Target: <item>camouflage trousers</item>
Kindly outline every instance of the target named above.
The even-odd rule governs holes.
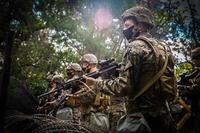
[[[73,110],[73,121],[78,124],[80,124],[81,118],[81,112],[80,107],[74,107]]]
[[[85,115],[83,115],[82,123],[83,121],[85,125],[86,123],[86,125],[92,132],[97,133],[109,133],[109,124],[108,115],[105,114],[100,112],[90,112],[89,114]]]
[[[119,121],[118,120],[117,128],[117,132],[122,133],[159,133],[157,132],[151,132],[151,130],[146,120],[142,114],[143,113],[133,113],[131,114],[127,114],[121,117]]]
[[[111,133],[116,133],[117,132],[116,128],[117,130],[117,123],[120,118],[126,113],[122,111],[117,111],[119,112],[111,112],[109,115],[110,129]]]

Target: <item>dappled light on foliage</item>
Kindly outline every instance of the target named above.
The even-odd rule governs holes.
[[[86,53],[92,53],[96,55],[99,60],[114,58],[119,64],[122,60],[127,41],[122,34],[122,30],[121,16],[124,11],[129,8],[137,5],[141,5],[150,9],[155,18],[155,29],[151,30],[151,34],[157,38],[162,39],[168,42],[176,59],[176,75],[179,80],[182,73],[189,73],[194,68],[191,62],[191,50],[200,46],[200,1],[192,0],[26,0],[1,0],[0,3],[1,6],[0,11],[0,72],[1,80],[0,84],[4,91],[0,91],[3,98],[1,99],[6,99],[6,89],[9,84],[10,75],[24,81],[30,85],[31,92],[35,95],[47,91],[47,77],[50,74],[62,74],[65,80],[69,79],[67,78],[66,68],[69,63],[80,63],[80,57]],[[3,107],[4,104],[0,103]]]
[[[24,80],[35,85],[35,83],[45,88],[45,80],[48,72],[66,73],[65,70],[66,65],[71,62],[78,62],[80,57],[85,53],[93,53],[100,59],[115,57],[118,62],[122,58],[124,47],[120,18],[123,11],[136,5],[142,5],[147,7],[151,10],[155,17],[155,22],[156,26],[152,33],[155,36],[169,41],[176,56],[178,63],[184,61],[190,60],[190,50],[199,45],[199,12],[198,7],[200,2],[192,0],[186,0],[182,2],[181,0],[170,1],[162,0],[139,0],[133,1],[129,0],[121,1],[110,0],[106,1],[92,0],[81,1],[73,0],[58,0],[37,1],[30,0],[26,3],[21,0],[18,0],[14,2],[4,0],[0,2],[2,6],[0,20],[1,20],[0,41],[1,50],[0,53],[0,71],[3,71],[2,67],[4,62],[5,62],[3,58],[6,56],[5,49],[6,46],[12,44],[13,46],[12,54],[11,75]],[[8,37],[13,38],[13,41],[8,43]],[[10,36],[11,31],[14,31],[14,35]]]

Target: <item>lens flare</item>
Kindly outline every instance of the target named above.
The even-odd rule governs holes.
[[[111,27],[112,22],[112,18],[113,18],[111,13],[108,9],[102,8],[100,9],[98,9],[95,15],[94,22],[96,27],[100,30],[108,28],[110,25]]]

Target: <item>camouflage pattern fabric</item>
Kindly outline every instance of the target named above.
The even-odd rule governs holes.
[[[111,133],[116,133],[117,131],[117,124],[119,119],[124,115],[125,115],[125,112],[124,111],[122,112],[114,110],[112,111],[111,111],[109,115],[110,129]]]
[[[86,125],[90,125],[89,128],[90,129],[93,131],[95,128],[95,132],[103,132],[105,133],[109,131],[109,125],[108,114],[105,112],[108,111],[106,107],[109,105],[106,105],[105,95],[101,93],[100,92],[98,89],[92,88],[95,86],[90,86],[90,89],[84,86],[83,86],[82,90],[83,90],[82,92],[77,94],[76,96],[77,102],[78,100],[80,104],[81,120],[82,122],[87,123],[89,123]]]
[[[130,8],[125,11],[122,15],[123,22],[126,18],[134,17],[132,18],[136,19],[137,22],[142,22],[149,25],[151,28],[154,26],[153,16],[150,10],[146,8],[138,6],[136,7]]]
[[[125,101],[123,97],[111,96],[111,100],[110,111],[109,115],[110,129],[112,133],[115,133],[117,128],[117,123],[120,118],[124,115],[126,114],[126,112]]]
[[[106,94],[110,93],[111,94],[115,93],[116,96],[127,96],[128,98],[127,113],[129,114],[141,112],[144,114],[147,113],[155,117],[160,116],[162,112],[166,112],[166,107],[163,100],[168,99],[168,90],[164,90],[164,88],[160,86],[160,80],[156,82],[152,85],[150,89],[137,99],[133,102],[132,99],[150,80],[158,71],[162,68],[165,61],[165,51],[161,51],[162,55],[156,56],[155,50],[151,47],[145,41],[136,39],[129,43],[126,49],[122,63],[121,74],[117,79],[113,80],[100,80],[96,82],[96,87]],[[174,59],[169,49],[168,50],[168,66],[164,74],[167,75],[171,75],[173,76],[168,78],[171,86],[170,89],[172,89],[169,94],[172,94],[172,97],[175,97],[176,91],[173,90],[176,85],[176,81],[174,73]],[[147,38],[152,41],[152,44],[158,44],[158,41],[152,38],[150,34],[143,33],[145,34],[141,34],[138,38],[143,37]],[[163,46],[158,46],[161,47]]]
[[[100,133],[104,132],[105,133],[109,131],[109,124],[108,115],[102,112],[100,112],[99,106],[95,105],[94,105],[96,98],[96,94],[98,94],[93,92],[93,91],[87,91],[83,93],[78,97],[78,98],[80,102],[81,117],[81,121],[88,124],[86,125],[89,125],[89,129],[95,132]]]
[[[143,86],[155,75],[162,65],[158,64],[158,61],[154,54],[152,48],[147,45],[146,42],[140,40],[136,40],[132,42],[131,42],[126,50],[124,57],[121,76],[115,80],[100,80],[96,82],[96,88],[99,88],[102,92],[106,92],[111,94],[115,93],[117,95],[124,96],[128,96],[129,100],[136,95]],[[141,97],[134,101],[134,105],[130,100],[127,110],[129,112],[146,111],[155,110],[155,108],[159,108],[161,106],[163,107],[161,102],[160,102],[163,97],[161,92],[163,91],[159,85],[158,83],[155,83],[148,92],[147,92]],[[172,68],[171,72],[174,76],[174,72]]]
[[[105,113],[95,112],[90,112],[90,113],[83,116],[84,117],[83,119],[85,120],[83,120],[91,131],[95,133],[109,133],[109,122],[108,117]]]

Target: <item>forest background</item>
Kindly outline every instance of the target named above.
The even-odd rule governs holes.
[[[0,0],[0,55],[1,95],[3,95],[3,88],[7,88],[9,81],[9,77],[13,76],[28,83],[33,94],[37,95],[45,91],[47,87],[47,82],[46,78],[49,73],[55,73],[62,74],[67,80],[66,73],[66,65],[71,62],[79,62],[80,57],[86,53],[94,53],[99,59],[108,59],[112,57],[116,59],[117,63],[121,61],[124,50],[124,47],[122,31],[121,14],[127,9],[136,5],[141,5],[150,9],[154,15],[156,26],[152,32],[153,36],[168,41],[176,58],[176,73],[178,80],[182,73],[189,72],[193,66],[190,60],[190,50],[200,46],[200,11],[198,10],[200,6],[200,1],[190,0],[25,0]]]

